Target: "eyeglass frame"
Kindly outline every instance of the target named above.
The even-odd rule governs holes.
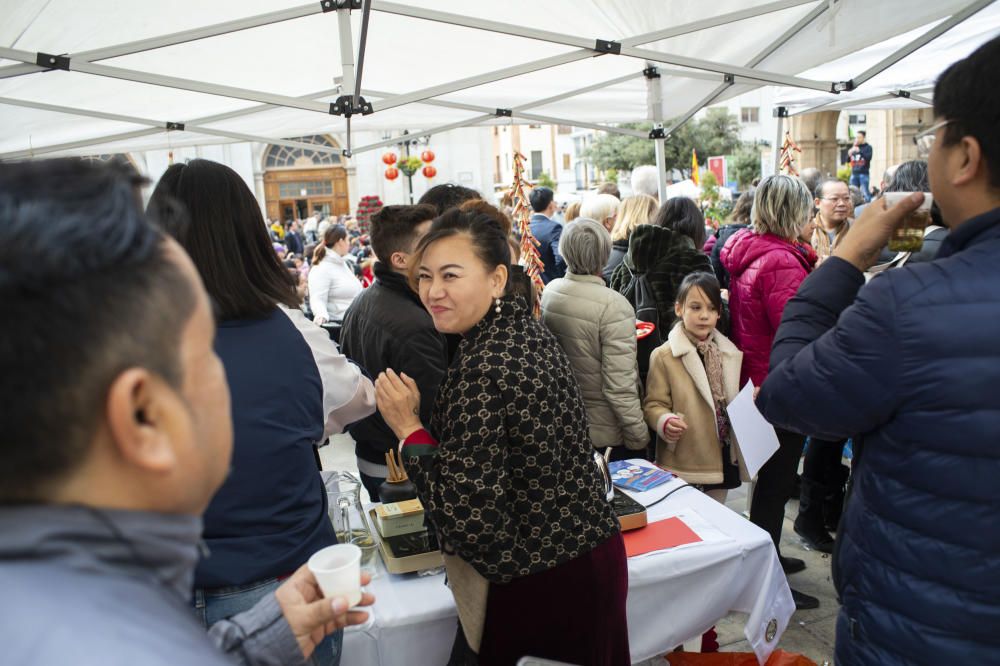
[[[937,130],[947,126],[955,121],[950,119],[939,122],[913,136],[913,140],[918,150],[918,156],[925,159],[929,154],[935,140]]]

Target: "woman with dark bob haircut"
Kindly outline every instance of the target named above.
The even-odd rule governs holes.
[[[339,351],[322,329],[307,320],[298,308],[294,282],[274,253],[257,201],[237,172],[223,165],[200,159],[167,168],[150,199],[149,214],[184,247],[191,257],[217,309],[218,325],[214,349],[223,362],[231,394],[234,440],[231,474],[204,513],[204,539],[211,553],[202,559],[196,570],[194,604],[205,626],[248,609],[277,587],[280,579],[297,569],[316,551],[337,541],[327,514],[326,491],[317,470],[314,446],[374,411],[374,387]],[[338,664],[342,632],[337,632],[318,646],[312,657],[314,664]]]
[[[461,622],[450,664],[512,664],[526,654],[577,664],[613,665],[630,663],[626,617],[627,567],[623,541],[594,460],[584,404],[569,361],[552,334],[535,318],[522,298],[505,294],[511,258],[506,234],[494,214],[452,209],[437,218],[413,256],[411,278],[438,331],[463,336],[457,356],[441,384],[429,424],[419,422],[419,390],[410,378],[387,369],[375,382],[380,413],[400,439],[403,462],[442,544],[450,584],[454,592]]]

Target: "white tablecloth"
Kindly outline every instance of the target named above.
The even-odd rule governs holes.
[[[790,591],[768,534],[736,513],[689,486],[649,509],[649,522],[679,515],[704,541],[698,543],[629,559],[628,623],[632,662],[638,662],[660,655],[706,631],[732,610],[749,614],[743,631],[762,664],[775,648],[795,608]],[[377,596],[372,619],[364,626],[349,628],[345,634],[342,664],[346,666],[364,665],[397,666],[442,666],[447,662],[457,626],[457,616],[451,592],[444,583],[444,576],[390,575],[384,569],[368,588]],[[667,484],[635,497],[647,505],[683,484],[675,478]]]

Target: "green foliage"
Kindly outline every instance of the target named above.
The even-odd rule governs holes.
[[[754,179],[761,176],[761,155],[759,149],[751,144],[743,144],[734,154],[728,165],[729,177],[737,181],[740,190],[746,189]]]
[[[417,156],[401,157],[397,166],[402,173],[407,176],[413,176],[416,172],[422,168],[423,164],[422,160]]]
[[[553,191],[557,189],[557,183],[551,178],[547,172],[543,171],[539,175],[537,179],[536,185],[539,186],[547,187],[553,190]]]
[[[610,168],[605,171],[605,182],[617,184],[619,181],[619,177],[618,170],[614,168]]]
[[[837,179],[849,184],[850,179],[852,171],[852,168],[850,164],[845,164],[838,168],[837,173]]]
[[[692,149],[696,150],[702,161],[710,156],[731,154],[740,144],[738,119],[723,108],[710,109],[702,119],[689,121],[673,132],[665,142],[666,169],[676,169],[685,174],[690,174]],[[643,164],[655,164],[655,152],[654,143],[651,139],[612,134],[604,134],[597,137],[586,152],[587,159],[600,169],[630,170]],[[624,123],[620,127],[648,132],[651,128],[650,123]]]

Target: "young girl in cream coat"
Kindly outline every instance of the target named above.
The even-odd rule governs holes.
[[[728,489],[737,488],[747,476],[725,407],[738,394],[742,355],[732,342],[716,329],[722,309],[721,290],[717,279],[709,273],[697,272],[686,276],[676,296],[675,311],[679,320],[669,334],[667,341],[652,353],[643,408],[646,423],[657,433],[656,462],[689,483],[698,487],[718,501],[724,502]]]

